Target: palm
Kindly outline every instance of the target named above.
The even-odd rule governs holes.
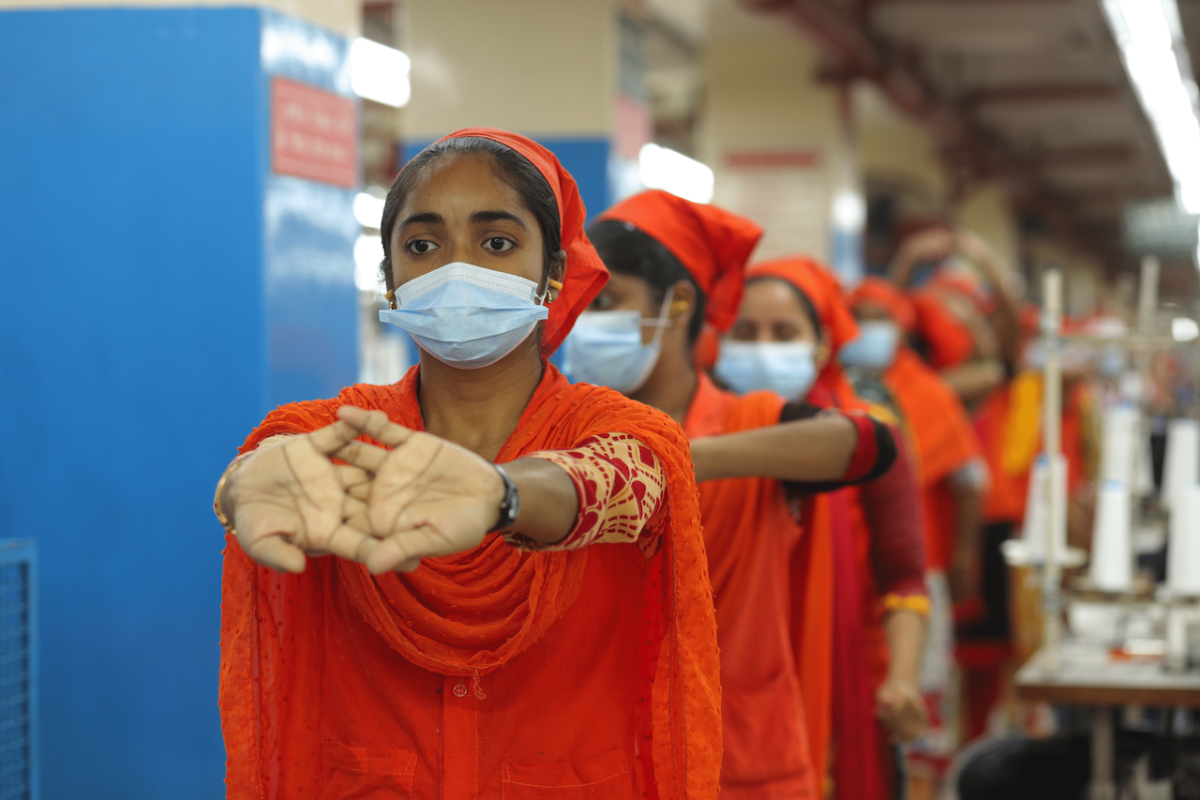
[[[377,440],[394,448],[390,451],[355,441],[338,452],[338,457],[375,474],[367,496],[366,518],[373,534],[385,540],[367,563],[374,571],[415,569],[421,558],[455,554],[477,546],[495,523],[504,485],[493,466],[473,452],[429,434],[414,432],[389,422],[383,413],[343,409],[343,417]]]
[[[256,453],[231,477],[228,492],[231,515],[240,545],[248,555],[267,566],[294,571],[303,570],[304,554],[319,555],[332,552],[345,557],[363,559],[375,543],[369,537],[345,525],[342,520],[361,505],[347,494],[347,487],[367,481],[361,470],[335,466],[327,454],[358,434],[341,422],[313,434],[294,437]]]

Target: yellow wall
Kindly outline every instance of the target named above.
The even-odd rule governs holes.
[[[500,4],[494,0],[412,0],[407,3],[407,21],[404,47],[412,58],[412,100],[404,112],[405,134],[413,140],[431,139],[462,127],[485,125],[536,135],[594,136],[611,131],[618,58],[616,1],[508,0]]]
[[[116,2],[109,0],[71,0],[67,2],[56,0],[0,0],[0,10],[72,8],[168,8],[191,7],[265,7],[310,22],[347,37],[357,37],[361,30],[361,0],[264,0],[260,3],[234,2],[227,0],[181,0],[174,2],[167,0],[123,0]]]
[[[699,143],[700,156],[715,172],[715,203],[753,218],[767,229],[755,256],[757,260],[786,254],[805,253],[827,261],[829,254],[829,214],[833,188],[840,172],[843,147],[835,93],[815,81],[818,55],[809,43],[777,23],[766,29],[748,20],[743,27],[736,15],[750,14],[737,8],[725,8],[723,14],[734,15],[733,24],[714,24],[705,56],[706,100]],[[810,153],[816,157],[814,165],[750,168],[732,166],[727,159],[733,153]]]

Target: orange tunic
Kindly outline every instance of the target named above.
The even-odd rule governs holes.
[[[253,564],[231,540],[225,558],[222,615],[221,713],[228,758],[227,787],[230,798],[532,798],[635,797],[643,785],[651,798],[713,798],[717,791],[721,742],[716,634],[690,457],[683,433],[666,416],[603,388],[570,385],[550,366],[498,461],[539,451],[569,449],[597,435],[616,432],[633,436],[657,456],[667,482],[667,508],[650,522],[642,537],[657,537],[660,546],[648,560],[633,542],[534,553],[517,550],[495,535],[468,553],[425,561],[414,574],[372,577],[360,566],[337,558],[313,559],[302,575],[280,574]],[[246,442],[246,451],[271,434],[306,432],[333,421],[341,404],[385,410],[393,421],[421,430],[416,367],[396,386],[356,386],[334,399],[277,408]]]
[[[792,560],[803,531],[794,520],[781,484],[771,478],[740,478],[700,483],[700,505],[715,601],[720,649],[724,743],[721,777],[722,798],[817,798],[816,777],[811,763],[801,679],[793,647],[793,590]],[[742,397],[716,388],[706,374],[699,373],[699,383],[683,426],[691,439],[779,424],[784,401],[777,395],[760,391]]]
[[[924,499],[927,562],[931,570],[944,572],[952,556],[955,535],[953,498],[945,481],[953,473],[980,456],[980,445],[972,423],[961,401],[940,376],[906,347],[901,347],[883,377],[901,410],[915,446],[918,468]]]

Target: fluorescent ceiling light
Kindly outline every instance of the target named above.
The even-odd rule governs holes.
[[[1183,317],[1179,317],[1172,320],[1171,329],[1173,339],[1177,342],[1187,342],[1192,341],[1200,337],[1200,325],[1194,319]]]
[[[714,187],[714,173],[708,166],[671,149],[648,143],[642,147],[639,153],[639,178],[647,188],[661,189],[693,202],[702,203],[712,202]]]
[[[364,235],[359,235],[354,247],[355,273],[355,284],[360,291],[380,292],[383,286],[379,268],[384,255],[380,236]]]
[[[356,219],[363,227],[380,230],[385,200],[364,192],[359,192],[353,202],[353,211]]]
[[[364,38],[358,38],[353,41],[350,48],[351,85],[354,92],[361,97],[398,108],[407,105],[411,95],[409,76],[411,62],[408,56],[401,51]]]
[[[837,194],[833,204],[832,215],[835,226],[838,230],[851,232],[860,231],[865,223],[866,215],[866,205],[861,195],[852,191],[842,191]]]
[[[1200,121],[1197,117],[1198,94],[1181,28],[1176,0],[1103,0],[1103,8],[1121,53],[1126,70],[1158,140],[1164,158],[1175,184],[1177,200],[1188,213],[1200,214]]]

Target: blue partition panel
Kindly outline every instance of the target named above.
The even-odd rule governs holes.
[[[44,798],[199,800],[223,796],[224,757],[217,704],[222,533],[211,512],[212,486],[244,437],[276,402],[335,394],[356,375],[350,192],[286,178],[290,188],[319,201],[322,223],[288,210],[280,227],[267,231],[264,208],[282,179],[269,175],[269,72],[264,67],[263,31],[282,19],[252,8],[16,11],[0,13],[0,103],[0,442],[0,537],[38,537],[41,563],[41,779]],[[274,70],[320,87],[322,82],[278,64]],[[315,256],[308,265],[296,262],[297,253]]]

